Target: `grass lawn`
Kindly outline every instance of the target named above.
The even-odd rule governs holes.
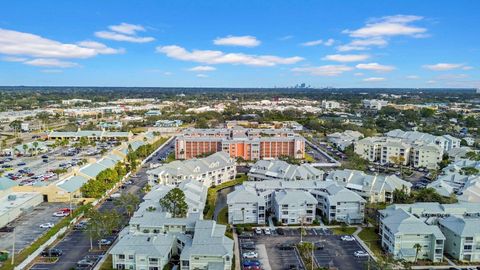
[[[222,224],[224,225],[228,224],[228,207],[226,206],[223,208],[222,208],[218,214],[217,221],[218,224]]]
[[[169,163],[176,160],[175,158],[175,154],[174,152],[170,152],[172,153],[168,154],[165,160],[165,163]]]
[[[315,162],[315,159],[310,155],[306,153],[305,152],[304,159],[307,163],[311,163]]]
[[[334,235],[349,235],[353,234],[356,230],[358,228],[354,227],[343,227],[345,228],[340,227],[338,228],[331,228],[332,231]]]
[[[206,213],[204,210],[204,219],[207,220],[211,220],[213,217],[217,196],[217,192],[222,189],[241,184],[248,178],[245,174],[238,174],[235,179],[221,184],[217,186],[208,189],[206,206],[205,207]]]
[[[113,255],[109,254],[99,269],[102,270],[110,270],[114,269],[112,267],[112,256]]]
[[[375,232],[375,228],[371,227],[367,228],[365,228],[358,234],[359,238],[363,240],[365,243],[376,256],[379,257],[383,256],[383,252],[381,247],[378,242],[380,240],[380,236]]]

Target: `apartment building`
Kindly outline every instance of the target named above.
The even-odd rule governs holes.
[[[337,132],[330,134],[327,135],[327,140],[333,144],[334,146],[343,151],[343,150],[357,141],[364,137],[362,133],[361,133],[357,131],[347,130],[343,132]]]
[[[266,215],[266,211],[270,211],[281,223],[288,224],[311,223],[315,218],[315,211],[310,216],[311,204],[315,204],[313,210],[318,209],[320,213],[327,217],[329,221],[333,221],[344,222],[350,224],[363,222],[364,213],[365,200],[355,193],[332,182],[313,180],[283,181],[272,180],[266,180],[262,181],[247,181],[241,186],[227,196],[227,201],[230,224],[252,223],[265,224]],[[315,202],[311,199],[314,198]]]
[[[388,101],[384,100],[380,100],[374,99],[368,100],[366,99],[362,101],[362,103],[364,108],[370,110],[381,110],[384,106],[388,105]]]
[[[335,181],[337,184],[355,192],[367,201],[373,203],[381,203],[385,202],[389,203],[393,202],[393,192],[398,189],[410,193],[412,184],[394,175],[370,175],[361,171],[353,170],[334,170],[326,177],[326,181]]]
[[[445,236],[447,240],[445,243],[445,252],[457,260],[471,262],[480,262],[480,218],[461,218],[452,216],[439,220],[439,227]]]
[[[277,180],[284,181],[312,180],[323,180],[324,172],[308,164],[294,165],[281,160],[259,160],[252,166],[248,174],[248,179],[251,181]]]
[[[336,101],[326,100],[322,100],[321,105],[320,103],[321,107],[322,108],[326,110],[330,110],[339,109],[341,105],[340,104],[340,103]]]
[[[354,151],[363,158],[372,162],[378,162],[381,164],[398,164],[407,165],[419,168],[420,167],[424,167],[430,169],[436,169],[443,156],[444,151],[440,146],[433,143],[428,143],[420,141],[411,142],[405,139],[385,137],[369,137],[358,141],[354,145]]]
[[[188,208],[187,216],[182,218],[175,218],[168,212],[164,212],[158,201],[165,196],[172,187],[159,185],[146,195],[138,210],[134,213],[127,227],[121,232],[118,240],[109,252],[112,256],[112,267],[116,269],[131,269],[140,270],[147,269],[156,270],[163,269],[173,256],[180,257],[180,270],[209,269],[231,270],[232,266],[233,250],[233,241],[225,236],[226,226],[217,224],[212,220],[202,220],[202,212],[206,198],[206,186],[194,180],[188,180],[181,183],[178,187],[184,191]]]
[[[429,225],[419,219],[412,214],[402,209],[384,210],[380,222],[381,245],[386,252],[392,254],[395,259],[400,260],[412,261],[426,259],[435,262],[440,262],[443,260],[444,243],[446,239],[438,227],[434,225]],[[422,248],[416,249],[417,243]]]
[[[317,201],[310,193],[306,191],[296,190],[282,190],[274,192],[274,201],[273,208],[276,219],[282,224],[286,225],[297,224],[310,224],[314,221],[315,217],[315,212]]]
[[[277,158],[281,156],[289,156],[298,159],[303,159],[305,151],[305,142],[302,136],[289,129],[247,129],[239,126],[229,129],[187,129],[179,136],[177,136],[175,144],[175,154],[177,159],[190,159],[204,154],[224,151],[234,158],[242,158],[245,160],[253,160]]]
[[[414,246],[418,243],[421,247],[418,255],[418,259],[427,259],[435,262],[439,262],[443,260],[443,254],[446,253],[459,260],[472,261],[479,261],[478,245],[478,229],[480,214],[480,204],[476,203],[466,203],[463,202],[454,204],[425,203],[403,204],[390,205],[385,209],[379,211],[379,229],[382,240],[382,247],[397,259],[401,260],[414,261],[416,254],[416,249]]]
[[[460,146],[461,139],[456,138],[450,135],[437,136],[430,134],[421,132],[413,131],[403,131],[399,129],[395,129],[386,133],[385,136],[395,138],[403,139],[410,142],[423,142],[427,144],[434,144],[438,145],[446,152],[450,151],[450,150],[455,148],[459,148]]]
[[[176,185],[187,179],[193,179],[207,186],[217,185],[234,179],[236,175],[236,160],[224,152],[218,152],[204,158],[196,158],[182,161],[178,160],[166,164],[151,170],[147,171],[147,173],[150,185],[162,184],[167,185]]]

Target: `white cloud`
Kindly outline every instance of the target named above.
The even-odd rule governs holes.
[[[357,54],[359,55],[353,54],[335,54],[331,55],[328,55],[321,59],[325,60],[341,62],[356,62],[365,60],[369,58],[371,56],[364,54]]]
[[[197,67],[190,68],[189,71],[200,72],[205,72],[212,71],[216,70],[216,68],[211,66],[195,66]]]
[[[255,47],[261,44],[261,42],[253,36],[234,36],[228,35],[230,36],[219,38],[217,38],[213,41],[215,45],[240,46],[243,47]]]
[[[43,69],[45,70],[40,70],[40,72],[45,73],[61,73],[64,71],[60,69]]]
[[[458,69],[465,67],[464,64],[446,63],[436,63],[438,64],[424,65],[423,67],[430,70],[437,71],[444,71]]]
[[[137,31],[141,31],[144,32],[145,30],[145,28],[141,25],[137,25],[125,23],[121,23],[120,25],[112,25],[108,27],[112,31],[128,35],[135,35]]]
[[[301,67],[293,68],[292,71],[294,72],[303,73],[307,73],[311,75],[318,76],[336,76],[340,75],[345,72],[350,71],[354,68],[348,66],[342,65],[322,65],[324,66],[306,67]]]
[[[150,42],[156,39],[152,37],[142,37],[137,35],[137,32],[140,31],[144,32],[145,28],[140,25],[135,25],[126,23],[122,23],[119,25],[112,25],[108,27],[111,31],[99,31],[95,32],[95,36],[99,37],[99,38],[118,41],[122,41],[136,43],[145,43]]]
[[[205,74],[197,74],[196,77],[201,78],[206,78],[209,76]]]
[[[382,77],[371,77],[363,79],[364,82],[378,82],[385,81],[386,79]]]
[[[63,43],[45,38],[34,34],[27,33],[4,29],[0,29],[0,54],[10,55],[49,58],[90,58],[102,53],[98,51],[98,50],[75,44]]]
[[[280,41],[284,41],[292,39],[294,36],[292,35],[287,35],[279,38]]]
[[[434,80],[429,80],[425,83],[429,84],[433,84],[438,83]]]
[[[22,63],[33,66],[46,67],[54,67],[65,68],[74,67],[78,66],[78,64],[73,62],[58,60],[59,59],[39,58],[37,59],[29,60]]]
[[[398,35],[417,37],[421,37],[425,36],[427,29],[422,27],[411,25],[411,23],[422,20],[424,18],[420,16],[408,15],[395,15],[393,16],[386,16],[378,19],[374,19],[367,22],[365,26],[355,30],[344,30],[343,33],[348,33],[351,37],[364,38],[374,37],[395,36],[400,36]]]
[[[359,76],[364,76],[364,73],[358,72],[353,74],[355,75],[353,76],[361,77]]]
[[[116,49],[108,47],[104,44],[99,42],[93,41],[84,41],[77,43],[77,44],[83,47],[90,48],[94,50],[99,54],[118,54],[125,53],[125,49],[121,48],[120,49]]]
[[[4,56],[6,57],[2,57],[2,61],[11,62],[23,62],[29,59],[27,59],[27,58],[11,56]]]
[[[356,68],[359,69],[374,71],[381,72],[387,72],[391,71],[395,69],[395,67],[391,66],[383,65],[376,63],[367,63],[363,64],[364,63],[356,65]]]
[[[331,38],[329,38],[329,39],[325,41],[321,40],[315,40],[306,42],[299,44],[302,46],[318,46],[316,45],[332,46],[335,42],[335,40]]]
[[[462,70],[471,70],[474,68],[471,66],[464,66],[463,65]]]
[[[118,41],[123,41],[135,43],[145,43],[150,42],[156,40],[152,37],[144,37],[132,36],[114,32],[106,31],[97,31],[99,32],[95,32],[95,36],[99,37],[99,38]]]
[[[416,80],[414,79],[419,79],[420,77],[416,75],[410,75],[406,76],[407,79]]]
[[[350,42],[350,43],[336,47],[338,51],[343,51],[362,50],[366,50],[370,49],[370,47],[374,46],[379,47],[383,47],[387,45],[388,43],[385,39],[378,37],[373,37],[375,38],[361,39],[355,39]]]
[[[281,64],[293,64],[303,60],[303,58],[297,56],[284,58],[270,55],[252,55],[240,53],[227,53],[215,50],[195,50],[189,51],[182,47],[175,45],[170,45],[168,46],[160,46],[156,48],[156,52],[162,53],[171,58],[177,59],[179,60],[210,64],[238,64],[254,66],[273,66]]]

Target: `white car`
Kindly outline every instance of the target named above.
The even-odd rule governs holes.
[[[111,245],[112,243],[113,242],[107,239],[100,239],[99,242],[100,245]]]
[[[355,241],[355,238],[351,236],[347,235],[345,235],[341,237],[341,240],[344,241]]]
[[[354,254],[355,257],[367,257],[370,255],[364,251],[355,251]]]
[[[44,223],[39,226],[41,228],[50,228],[54,227],[54,224],[52,223]]]
[[[271,235],[271,231],[270,228],[265,228],[264,231],[265,235]]]
[[[68,212],[60,211],[59,211],[54,213],[53,212],[53,216],[58,217],[65,217],[69,215],[69,214]]]
[[[258,234],[262,234],[262,229],[260,227],[256,227],[258,228],[255,228],[255,233]]]
[[[249,252],[243,253],[243,258],[250,259],[254,259],[258,258],[258,253],[253,251]]]

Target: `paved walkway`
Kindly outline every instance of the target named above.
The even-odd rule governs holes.
[[[363,241],[358,235],[363,229],[362,227],[357,227],[356,231],[352,234],[360,245],[368,252],[375,262],[376,261],[378,260],[375,255]]]
[[[241,259],[240,252],[239,241],[238,236],[234,228],[233,232],[234,246],[235,265],[235,269],[242,269],[241,266]]]

